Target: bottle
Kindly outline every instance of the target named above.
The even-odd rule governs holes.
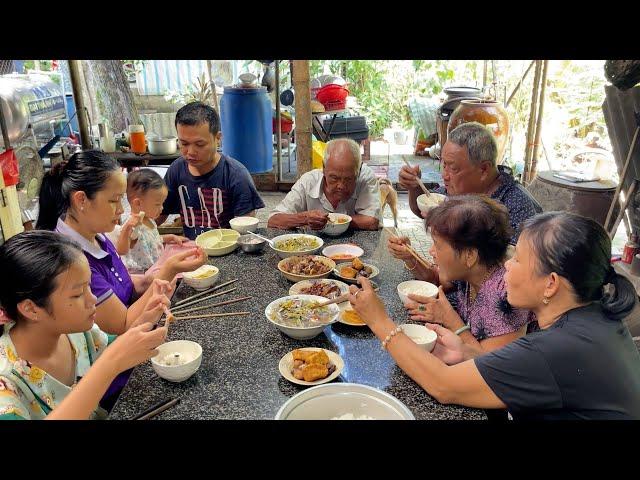
[[[638,234],[632,234],[630,240],[627,242],[625,244],[621,261],[628,264],[631,264],[635,255],[639,252],[638,238]]]
[[[142,154],[146,153],[146,142],[144,130],[144,125],[129,125],[130,142],[131,152],[136,153]]]

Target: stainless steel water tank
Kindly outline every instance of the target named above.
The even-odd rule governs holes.
[[[7,125],[8,135],[11,143],[15,145],[26,132],[28,124],[33,124],[36,135],[41,131],[45,130],[51,120],[58,120],[66,117],[65,102],[65,97],[61,88],[46,75],[38,74],[10,74],[0,76],[0,103]]]

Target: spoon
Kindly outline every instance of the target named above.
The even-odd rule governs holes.
[[[253,232],[248,232],[248,233],[266,241],[271,247],[274,247],[274,242],[271,240],[267,238]]]

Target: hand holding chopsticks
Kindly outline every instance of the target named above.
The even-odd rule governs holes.
[[[410,244],[404,243],[403,245],[405,250],[419,263],[426,269],[431,270],[433,267],[433,265],[426,262],[424,258],[416,252]],[[396,237],[400,237],[396,229],[392,230],[390,227],[386,227],[383,229],[392,236]]]
[[[427,196],[431,195],[430,194],[430,193],[422,181],[420,177],[416,176],[415,178],[420,187]],[[413,168],[411,164],[408,162],[404,156],[402,156],[402,158],[404,162],[409,168]]]

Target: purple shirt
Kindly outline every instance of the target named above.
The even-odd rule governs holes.
[[[81,247],[88,261],[91,271],[91,278],[90,285],[92,292],[97,298],[97,306],[108,299],[114,293],[127,308],[131,305],[134,288],[133,283],[129,274],[114,246],[108,238],[102,234],[95,235],[100,248],[83,237],[59,218],[56,227],[56,231],[76,241]]]
[[[535,319],[535,315],[527,310],[515,309],[509,305],[506,299],[506,290],[504,280],[505,267],[499,266],[482,285],[474,302],[470,304],[468,294],[469,286],[468,282],[460,282],[457,294],[457,311],[464,322],[470,326],[472,335],[479,341],[484,339],[514,332]]]

